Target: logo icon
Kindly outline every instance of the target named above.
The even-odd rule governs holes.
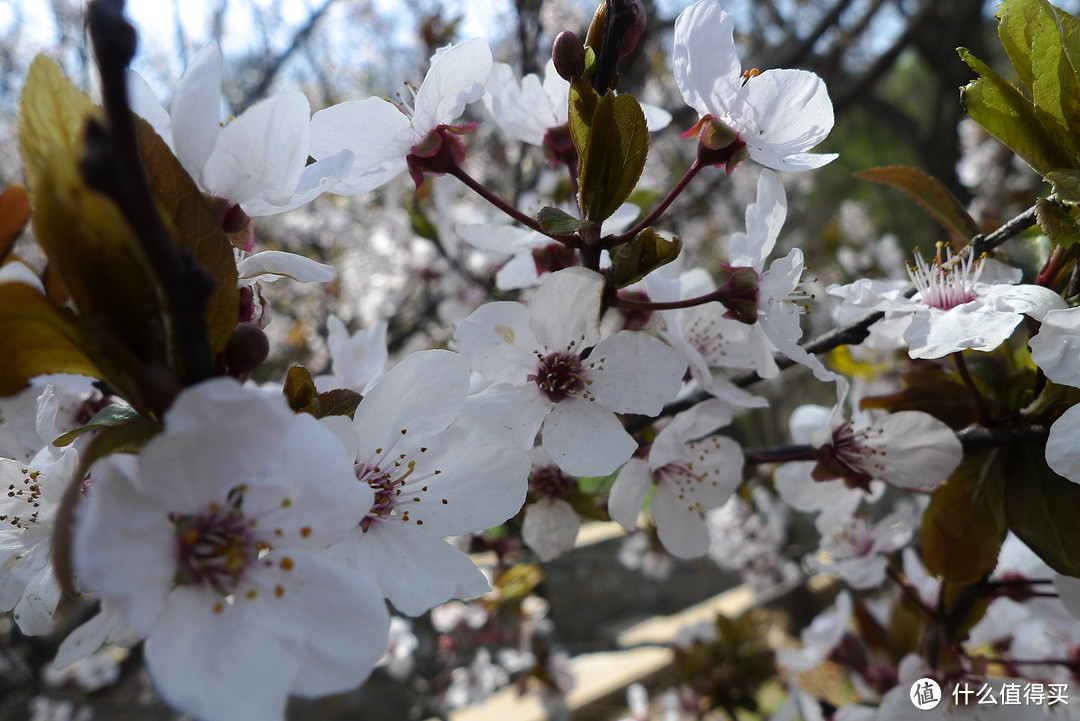
[[[938,683],[934,680],[925,676],[912,684],[909,692],[909,696],[914,706],[921,710],[929,710],[935,708],[941,702],[941,689]]]

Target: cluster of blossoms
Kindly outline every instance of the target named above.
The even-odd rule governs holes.
[[[159,221],[166,238],[198,230],[179,259],[189,263],[217,241],[225,260],[203,270],[225,291],[223,323],[210,296],[184,295],[198,273],[156,279],[164,331],[136,337],[152,347],[115,349],[130,317],[112,323],[118,303],[94,304],[76,262],[62,263],[64,231],[46,217],[67,184],[107,205],[127,234],[102,236],[119,246],[148,227],[86,170],[65,175],[50,151],[92,166],[92,144],[123,135],[119,122],[104,131],[94,109],[78,120],[80,159],[39,139],[23,141],[36,234],[73,297],[62,313],[43,270],[13,257],[0,274],[0,328],[22,328],[13,308],[30,297],[52,325],[43,348],[0,380],[30,387],[0,402],[0,593],[0,605],[28,636],[66,631],[56,666],[93,659],[102,647],[141,645],[147,670],[167,703],[205,721],[281,719],[290,696],[318,697],[355,688],[381,663],[406,674],[416,641],[401,618],[430,612],[442,636],[486,626],[443,603],[485,596],[493,585],[460,546],[503,523],[537,558],[548,562],[573,548],[584,509],[636,533],[660,559],[710,557],[756,582],[823,574],[846,587],[776,660],[789,680],[831,659],[847,659],[857,700],[833,719],[891,718],[911,680],[922,675],[953,685],[981,669],[972,648],[983,642],[1020,659],[1071,659],[1080,645],[1080,587],[1059,555],[1038,546],[1037,522],[985,504],[1025,493],[960,441],[981,431],[1045,423],[1045,455],[1035,461],[1080,483],[1069,391],[1038,401],[1046,382],[1080,388],[1076,361],[1080,318],[1045,272],[1028,285],[1021,270],[968,250],[915,261],[909,281],[863,279],[827,288],[838,318],[878,311],[877,346],[897,351],[936,385],[919,395],[906,387],[875,396],[802,345],[802,319],[813,300],[800,247],[775,256],[789,208],[781,173],[821,169],[837,156],[812,152],[833,128],[833,110],[823,80],[804,69],[743,70],[734,39],[735,21],[716,0],[698,0],[675,20],[671,81],[700,119],[681,136],[696,139],[695,159],[683,180],[650,212],[625,203],[642,171],[649,134],[665,129],[673,117],[597,80],[618,61],[563,35],[544,77],[516,78],[480,38],[441,48],[409,103],[373,97],[312,112],[303,93],[286,91],[221,123],[222,55],[215,46],[198,51],[164,111],[145,82],[129,70],[118,88],[103,59],[103,83],[140,117],[153,192],[168,161],[180,168],[168,181],[196,188]],[[294,366],[284,381],[261,386],[250,377],[267,356],[269,308],[262,283],[281,277],[304,283],[329,282],[336,269],[290,253],[257,249],[253,218],[292,211],[326,193],[357,196],[408,173],[418,189],[432,176],[451,176],[517,223],[464,223],[457,233],[475,248],[505,255],[491,285],[522,295],[472,307],[440,347],[389,360],[387,320],[352,335],[335,315],[327,321],[331,369],[318,377]],[[656,228],[695,176],[713,166],[732,173],[746,161],[757,163],[756,196],[717,267],[689,267]],[[569,174],[576,204],[525,215],[466,173],[465,141],[481,102],[505,136],[542,148],[551,165]],[[747,387],[795,364],[837,400],[835,406],[802,405],[790,413],[790,447],[744,449],[743,413],[770,405]],[[540,668],[550,696],[566,692],[565,657],[517,645],[495,664],[483,648],[443,684],[447,709],[486,695],[514,669]],[[1031,388],[989,399],[963,358],[1024,353],[1029,329]],[[854,617],[884,633],[899,612],[921,614],[936,649],[881,648],[851,640]],[[801,566],[777,561],[791,511],[812,515],[818,542],[799,554]],[[192,337],[179,320],[185,296],[198,311],[206,369],[174,350]],[[24,97],[22,135],[35,136],[38,85],[59,83],[42,62]],[[966,531],[994,536],[962,547],[992,557],[970,572],[948,549]],[[816,699],[791,685],[787,717],[825,718]],[[64,597],[96,604],[96,614],[75,629],[62,611]],[[718,625],[686,643],[715,650],[736,632]],[[1062,682],[1069,665],[1047,662],[1032,676]],[[93,346],[86,363],[71,361],[70,336]],[[528,638],[546,638],[544,612],[533,610]],[[641,690],[633,690],[633,717],[643,716]],[[1042,583],[1058,589],[1054,600],[1031,590]],[[958,587],[982,596],[960,607]],[[128,252],[149,270],[150,250]],[[208,222],[184,226],[188,211]],[[955,378],[935,361],[954,361]],[[967,616],[984,596],[982,616]]]

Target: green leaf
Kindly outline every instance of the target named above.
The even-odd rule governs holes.
[[[670,240],[665,239],[649,227],[637,234],[631,241],[621,244],[610,250],[613,280],[617,288],[623,288],[640,280],[654,270],[675,260],[681,251],[682,243],[678,237],[674,237]]]
[[[588,148],[588,142],[593,119],[600,97],[593,87],[586,81],[580,78],[572,78],[569,96],[569,115],[568,122],[571,138],[579,156],[579,164],[584,164]]]
[[[317,394],[318,410],[316,417],[320,418],[328,416],[346,416],[352,418],[362,398],[362,394],[350,389],[336,389]]]
[[[81,331],[66,312],[32,287],[20,282],[0,283],[0,360],[0,396],[12,395],[26,387],[29,379],[41,374],[56,373],[68,373],[102,377],[101,372],[85,351],[86,341]]]
[[[207,301],[207,334],[213,353],[221,352],[237,324],[239,300],[236,263],[232,245],[222,225],[223,200],[203,195],[168,146],[145,120],[137,117],[137,130],[140,153],[148,174],[150,185],[162,215],[172,231],[175,244],[191,251],[198,263],[209,271],[215,280],[215,287]]]
[[[1072,205],[1080,205],[1080,170],[1061,169],[1047,173],[1044,179],[1052,184],[1054,193],[1056,193],[1059,201]]]
[[[1062,246],[1067,247],[1080,240],[1080,232],[1076,215],[1080,209],[1075,207],[1068,211],[1053,202],[1041,198],[1036,201],[1036,219],[1042,231],[1052,242]]]
[[[923,518],[921,534],[925,562],[929,572],[959,584],[974,583],[993,570],[1007,529],[1004,504],[1005,482],[1004,467],[1000,448],[969,452],[947,482],[934,492]]]
[[[1069,149],[1072,141],[1053,128],[1044,111],[1040,110],[1016,88],[1004,80],[966,49],[962,48],[958,51],[962,59],[981,76],[961,89],[962,100],[969,115],[985,129],[1016,153],[1042,176],[1057,168],[1075,167],[1074,156]]]
[[[320,405],[317,390],[310,372],[304,366],[297,364],[289,368],[283,386],[283,392],[291,409],[298,413],[304,412],[318,416]]]
[[[583,218],[600,224],[623,204],[635,187],[643,169],[647,155],[648,133],[643,111],[634,97],[628,94],[616,96],[610,91],[601,99],[594,89],[585,81],[575,77],[571,84],[569,110],[569,125],[572,139],[580,157],[580,201]]]
[[[70,444],[85,432],[124,425],[140,419],[140,415],[133,407],[117,404],[113,404],[96,413],[85,425],[63,434],[54,440],[52,444],[57,447],[64,447]]]
[[[1032,55],[1036,22],[1029,22],[1027,18],[1044,20],[1045,3],[1041,0],[1006,0],[997,8],[997,16],[999,20],[998,31],[999,37],[1020,82],[1024,87],[1030,89],[1034,79],[1034,72],[1032,66]]]
[[[107,379],[122,393],[130,397],[131,385],[129,378],[143,362],[170,366],[170,318],[162,290],[140,244],[117,207],[109,199],[86,186],[80,172],[85,124],[97,111],[86,96],[71,85],[55,62],[41,55],[32,63],[20,100],[19,141],[31,204],[34,231],[52,270],[59,276],[86,330],[87,352],[96,359],[109,358],[114,367],[124,367],[126,372]],[[135,368],[126,360],[136,358]]]
[[[569,236],[584,230],[597,227],[596,223],[579,219],[557,208],[549,206],[541,209],[535,218],[547,234],[558,236]]]
[[[937,179],[917,169],[904,166],[884,166],[857,172],[852,175],[859,179],[879,183],[901,190],[926,210],[949,234],[952,239],[960,243],[966,243],[970,238],[979,233],[979,227],[967,212],[963,204]]]
[[[638,102],[630,94],[614,95],[610,90],[599,102],[592,120],[587,146],[588,150],[580,171],[580,193],[582,213],[585,219],[599,223],[611,216],[627,199],[639,180],[647,158],[648,133],[644,114]]]
[[[1010,466],[1005,489],[1005,505],[1009,528],[1050,566],[1060,573],[1076,577],[1080,577],[1080,516],[1075,510],[1080,507],[1080,485],[1059,476],[1047,466],[1042,445],[1025,445],[1009,449]]]
[[[1040,5],[1043,11],[1037,20],[1031,19],[1036,28],[1032,53],[1033,71],[1032,98],[1037,109],[1045,113],[1055,127],[1057,137],[1063,139],[1075,162],[1078,147],[1076,134],[1080,129],[1080,86],[1077,75],[1079,57],[1075,53],[1080,27],[1076,19],[1054,8],[1044,1]]]

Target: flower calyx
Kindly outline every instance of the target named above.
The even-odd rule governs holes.
[[[758,317],[759,285],[759,277],[756,271],[750,267],[731,267],[725,265],[725,269],[731,272],[731,275],[713,295],[728,309],[723,317],[736,320],[749,325],[754,324]]]
[[[726,173],[730,175],[738,164],[750,156],[749,150],[736,129],[710,115],[706,114],[693,126],[682,134],[682,138],[698,138],[697,160],[702,164],[725,168]]]
[[[424,174],[441,175],[454,172],[466,156],[466,148],[458,136],[472,133],[478,125],[474,122],[456,126],[440,125],[427,133],[419,142],[412,146],[410,153],[405,157],[411,175],[417,189],[422,185]]]

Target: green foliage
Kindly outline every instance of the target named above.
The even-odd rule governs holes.
[[[139,414],[133,408],[123,405],[114,404],[108,406],[95,414],[85,425],[61,435],[53,441],[53,446],[62,447],[69,445],[85,432],[124,425],[139,418]]]
[[[26,300],[35,311],[16,321],[13,307],[0,309],[23,343],[15,352],[21,360],[5,371],[0,394],[17,390],[21,373],[66,372],[93,374],[106,380],[140,410],[151,407],[146,384],[151,376],[167,387],[169,374],[183,372],[171,304],[144,247],[115,203],[86,183],[82,170],[88,122],[100,119],[101,111],[66,79],[56,63],[42,54],[32,63],[20,101],[19,143],[29,194],[35,234],[49,262],[49,275],[57,280],[77,314],[73,318],[41,298]],[[144,120],[136,119],[139,148],[155,203],[173,243],[190,251],[196,261],[212,275],[216,284],[206,306],[206,330],[211,352],[221,352],[237,324],[237,271],[231,243],[221,224],[223,201],[204,196],[165,143]],[[0,302],[10,302],[11,291]],[[57,296],[50,287],[50,301]]]
[[[948,481],[934,492],[923,518],[921,533],[925,564],[929,572],[957,584],[974,583],[993,570],[1007,529],[1004,499],[1008,465],[1002,462],[1002,453],[998,449],[970,451]]]
[[[998,34],[1017,76],[1019,87],[1010,84],[962,47],[959,55],[980,76],[962,89],[964,104],[971,117],[1021,157],[1053,186],[1061,201],[1074,206],[1080,202],[1080,81],[1080,21],[1044,0],[1005,0],[998,8]],[[1075,208],[1068,211],[1057,210],[1044,203],[1039,207],[1039,224],[1055,244],[1070,245],[1077,241],[1077,214]]]
[[[319,394],[309,370],[299,363],[289,368],[283,386],[283,392],[291,409],[298,413],[307,413],[317,418],[329,416],[346,416],[351,418],[362,399],[360,394],[350,389],[334,389]]]
[[[16,282],[0,283],[0,359],[0,396],[12,395],[23,389],[32,377],[48,373],[71,373],[98,377],[102,375],[97,365],[84,350],[86,343],[82,332],[62,309],[31,286]]]
[[[236,263],[231,242],[222,225],[223,200],[203,195],[169,148],[148,123],[139,118],[137,129],[140,152],[159,211],[169,226],[176,244],[189,250],[199,264],[211,273],[216,285],[207,302],[207,332],[212,351],[216,353],[222,350],[236,326],[239,301]]]
[[[1075,510],[1080,507],[1080,485],[1063,478],[1052,471],[1046,463],[1042,446],[1014,445],[1007,450],[1006,465],[1005,507],[1009,528],[1050,566],[1062,574],[1080,577],[1080,557],[1076,554],[1080,547],[1080,517]]]
[[[1037,107],[1018,89],[1006,81],[965,49],[960,49],[960,57],[981,76],[961,89],[962,99],[969,115],[992,135],[1000,140],[1042,175],[1058,168],[1071,167],[1075,161],[1069,152],[1068,145],[1051,123],[1045,111]]]
[[[1052,242],[1066,247],[1080,240],[1080,232],[1077,225],[1079,208],[1075,207],[1067,209],[1053,202],[1040,198],[1036,203],[1036,219],[1041,230]]]
[[[917,169],[905,166],[890,166],[873,168],[855,173],[856,178],[890,186],[901,190],[926,210],[949,234],[954,241],[963,244],[979,232],[978,226],[967,212],[963,205],[940,181]]]
[[[615,95],[609,90],[602,98],[584,81],[576,77],[571,84],[569,110],[571,135],[580,160],[580,201],[583,219],[600,224],[609,217],[627,200],[637,183],[646,162],[648,143],[648,132],[644,114],[637,100],[630,94]]]
[[[549,206],[541,209],[535,218],[545,232],[555,236],[570,236],[583,230],[597,227],[595,223],[577,218],[557,208]]]
[[[623,288],[640,280],[654,270],[675,260],[681,251],[682,243],[678,236],[668,240],[649,227],[639,233],[630,241],[617,246],[611,250],[613,280],[617,288]]]

